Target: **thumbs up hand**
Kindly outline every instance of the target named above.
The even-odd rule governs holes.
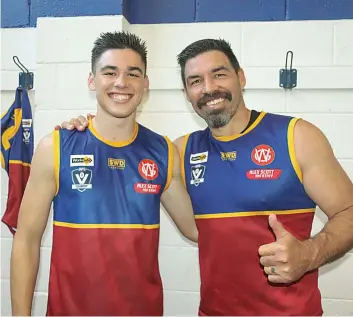
[[[295,237],[284,228],[275,215],[269,215],[269,224],[276,237],[276,242],[271,243],[260,246],[258,251],[260,256],[260,262],[263,266],[265,272],[268,276],[268,280],[273,283],[290,283],[298,280],[306,273],[309,267],[310,253],[307,244],[306,244]]]

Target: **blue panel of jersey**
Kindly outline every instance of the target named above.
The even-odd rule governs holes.
[[[137,224],[148,225],[159,224],[160,202],[160,197],[166,185],[168,174],[168,144],[165,138],[139,124],[137,136],[132,143],[122,147],[115,147],[98,140],[89,128],[83,132],[60,130],[60,167],[59,190],[54,200],[54,221],[78,224]],[[139,162],[147,159],[152,160],[158,166],[158,173],[156,178],[152,180],[144,179],[139,171]],[[135,190],[138,184],[155,188],[159,187],[158,193],[142,193]],[[145,166],[145,171],[153,172],[149,166]]]
[[[259,123],[250,131],[230,141],[221,141],[216,139],[208,128],[190,134],[185,151],[184,161],[186,186],[192,200],[195,215],[235,212],[305,209],[315,207],[315,203],[308,197],[300,180],[295,171],[290,158],[288,146],[288,127],[292,117],[272,114],[265,114]],[[273,149],[274,160],[266,166],[260,166],[253,161],[252,156],[256,147],[263,144],[269,146]],[[249,176],[256,170],[260,173],[280,173],[279,178],[255,179]]]

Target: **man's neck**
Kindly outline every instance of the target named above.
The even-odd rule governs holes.
[[[95,129],[101,137],[108,141],[119,142],[129,141],[132,137],[135,129],[136,119],[136,114],[135,112],[128,117],[124,118],[116,118],[110,115],[102,110],[97,111],[97,115],[93,118],[92,123]]]
[[[247,126],[249,122],[250,118],[251,112],[250,110],[246,108],[244,104],[241,104],[229,123],[225,126],[217,129],[211,129],[213,135],[219,137],[237,135],[235,134],[240,134]]]

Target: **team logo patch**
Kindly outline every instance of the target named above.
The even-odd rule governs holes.
[[[158,167],[156,163],[153,160],[149,159],[145,159],[141,160],[138,166],[138,170],[140,174],[144,179],[149,180],[153,180],[157,178],[158,176]]]
[[[233,161],[235,160],[237,156],[237,152],[235,151],[231,151],[233,152],[220,152],[222,161]]]
[[[94,166],[94,155],[70,155],[70,166]]]
[[[246,175],[248,179],[255,180],[274,180],[279,178],[282,173],[282,170],[280,169],[255,169],[247,171]]]
[[[162,185],[157,184],[143,183],[139,182],[134,184],[134,190],[139,193],[146,194],[158,194],[160,190],[161,186]]]
[[[85,191],[87,189],[92,189],[92,183],[91,185],[92,177],[92,172],[90,169],[84,168],[77,168],[79,169],[72,170],[72,180],[73,184],[72,185],[72,189],[75,189],[81,192]]]
[[[207,162],[208,158],[208,151],[199,153],[191,154],[190,157],[190,164],[198,164]]]
[[[125,169],[126,164],[125,159],[118,159],[112,158],[108,158],[108,167],[112,169]]]
[[[203,165],[199,164],[191,167],[191,179],[190,184],[193,185],[198,186],[199,184],[204,182],[204,176],[206,167]]]
[[[275,157],[275,153],[272,147],[268,146],[269,145],[261,144],[263,145],[259,145],[254,148],[251,154],[252,161],[256,164],[261,166],[265,166],[270,164],[274,161]]]

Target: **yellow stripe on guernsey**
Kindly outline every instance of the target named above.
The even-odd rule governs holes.
[[[290,159],[294,169],[301,183],[303,183],[303,179],[301,169],[299,163],[296,158],[295,148],[294,143],[294,130],[295,124],[301,119],[299,118],[293,118],[290,122],[288,129],[287,139],[288,141],[288,147]]]
[[[160,227],[160,225],[158,224],[147,225],[141,224],[82,224],[70,223],[54,221],[54,225],[56,226],[72,228],[87,229],[94,229],[98,228],[109,229],[117,229],[115,228],[124,229],[156,229]]]
[[[0,152],[1,165],[4,170],[5,168],[5,162],[2,152]]]
[[[170,139],[168,137],[164,136],[165,139],[168,145],[168,173],[166,183],[164,189],[165,192],[167,190],[169,186],[173,175],[174,157],[174,146]]]
[[[60,172],[59,174],[60,168],[60,135],[58,130],[54,130],[56,131],[53,131],[53,137],[54,163],[54,176],[56,184],[56,191],[55,195],[57,195],[59,190],[59,178]]]
[[[239,212],[223,213],[211,214],[195,215],[196,220],[197,219],[201,219],[220,218],[229,218],[238,217],[259,216],[267,216],[273,214],[280,215],[291,214],[295,214],[310,213],[315,212],[315,208],[310,208],[308,209],[303,209],[287,210],[265,211],[255,211]]]
[[[190,137],[190,133],[186,135],[185,135],[183,139],[183,143],[182,148],[180,155],[181,159],[181,173],[182,179],[185,187],[186,189],[186,185],[185,168],[185,154],[188,141],[189,137]]]
[[[10,139],[12,139],[16,134],[21,124],[22,118],[22,109],[15,109],[14,112],[14,125],[5,130],[2,135],[1,138],[2,145],[5,151],[7,151],[10,147]]]
[[[23,166],[27,166],[30,167],[31,165],[30,163],[26,163],[20,160],[10,160],[9,163],[12,164],[18,164]]]

